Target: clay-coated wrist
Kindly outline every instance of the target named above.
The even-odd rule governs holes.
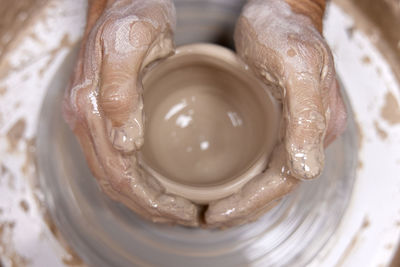
[[[310,18],[315,27],[317,28],[320,33],[322,33],[322,24],[324,12],[325,11],[326,1],[324,0],[285,0],[291,7],[294,12],[304,15]]]
[[[106,0],[88,0],[88,8],[87,21],[84,35],[86,36],[90,31],[93,27],[96,22],[103,12],[106,7],[108,1]]]

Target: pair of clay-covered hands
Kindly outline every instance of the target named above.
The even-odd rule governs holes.
[[[346,114],[337,83],[331,52],[322,36],[322,18],[325,6],[324,0],[249,0],[238,20],[234,36],[237,53],[264,82],[275,85],[275,95],[282,100],[283,105],[285,133],[280,144],[275,148],[273,157],[266,171],[254,178],[236,194],[212,203],[205,209],[180,197],[168,194],[154,178],[146,176],[139,168],[135,152],[143,145],[142,115],[143,106],[140,74],[144,67],[155,60],[168,56],[174,51],[173,38],[176,17],[172,0],[98,0],[89,2],[89,15],[77,65],[74,72],[72,82],[66,93],[64,108],[65,117],[79,140],[89,165],[103,191],[112,198],[123,203],[144,217],[159,222],[169,222],[192,226],[203,225],[211,227],[231,226],[255,219],[267,209],[270,203],[291,191],[300,180],[315,178],[322,172],[324,160],[324,147],[334,140],[344,129]]]

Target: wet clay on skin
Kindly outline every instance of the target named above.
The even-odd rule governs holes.
[[[180,73],[175,70],[161,78],[162,82],[153,85],[160,94],[152,96],[151,90],[143,93],[148,102],[143,106],[142,71],[148,64],[173,52],[172,32],[175,24],[175,13],[172,2],[167,0],[138,1],[113,1],[99,19],[84,44],[73,81],[66,102],[65,116],[79,139],[91,168],[105,193],[115,200],[121,202],[144,217],[156,222],[176,223],[190,226],[221,227],[233,226],[254,220],[270,208],[270,204],[291,191],[300,179],[317,178],[323,167],[323,141],[328,128],[339,123],[329,123],[332,109],[341,105],[340,98],[333,92],[335,77],[332,58],[324,41],[307,17],[294,14],[285,1],[249,1],[239,21],[235,35],[235,42],[240,56],[275,96],[284,102],[284,126],[279,141],[270,138],[274,127],[268,128],[271,121],[267,97],[257,94],[253,87],[241,84],[240,79],[228,79],[220,67],[228,64],[221,59],[211,66],[203,63],[206,57],[199,57],[200,65],[186,66]],[[144,122],[144,109],[149,118]]]
[[[293,13],[295,5],[302,8],[302,1],[275,1],[249,0],[244,8],[236,26],[235,35],[235,45],[239,57],[243,59],[262,81],[272,85],[274,95],[283,101],[283,124],[286,128],[282,132],[282,138],[275,148],[265,171],[255,177],[238,192],[228,197],[210,204],[205,214],[205,219],[208,225],[223,227],[238,225],[256,219],[268,209],[269,204],[292,191],[299,181],[316,178],[322,171],[324,164],[324,146],[331,142],[344,130],[346,114],[335,77],[333,59],[328,46],[316,27],[320,23],[315,23],[307,16]]]
[[[148,63],[171,54],[174,50],[172,36],[176,18],[173,3],[168,0],[132,0],[130,1],[108,1],[107,7],[95,21],[84,38],[71,84],[66,93],[64,104],[64,117],[79,140],[90,168],[104,193],[114,200],[120,202],[143,217],[155,222],[176,223],[193,227],[199,224],[198,207],[186,199],[166,193],[164,189],[156,179],[151,176],[147,177],[139,168],[135,151],[143,144],[142,88],[137,76]]]

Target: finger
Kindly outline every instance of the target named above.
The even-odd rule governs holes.
[[[100,27],[101,23],[97,23],[96,28],[90,36],[85,49],[81,50],[81,60],[78,64],[72,84],[74,85],[67,91],[66,100],[69,104],[67,108],[69,115],[71,128],[77,133],[84,150],[90,166],[95,175],[102,180],[100,184],[104,191],[112,198],[124,204],[145,217],[155,221],[172,222],[176,221],[185,225],[196,226],[198,222],[198,211],[196,206],[186,200],[165,194],[163,189],[153,177],[145,177],[138,167],[135,156],[125,156],[114,149],[109,141],[103,117],[104,113],[99,104],[99,100],[98,79],[100,75],[98,71],[102,70],[102,52],[100,44],[101,30],[105,29]],[[150,49],[147,56],[143,59],[142,66],[161,55]],[[159,22],[163,18],[170,17],[165,10],[165,14],[154,7],[151,14],[157,18]],[[132,1],[129,3],[170,3],[170,1],[151,1]],[[132,13],[128,7],[119,12],[119,17],[126,17],[123,12]],[[132,5],[133,9],[141,12],[145,12],[147,8]],[[113,66],[123,66],[117,70],[126,71],[126,62],[120,59],[123,64]],[[161,46],[159,42],[152,42],[159,45],[159,49],[164,51],[169,50]],[[104,69],[104,72],[113,73],[109,70]],[[164,25],[162,22],[157,25]],[[133,63],[133,67],[138,66]],[[127,54],[126,50],[123,55]],[[119,61],[116,56],[115,60]]]
[[[177,221],[184,225],[195,226],[198,224],[198,208],[188,201],[177,197],[164,194],[162,187],[151,177],[146,177],[139,171],[135,157],[124,156],[113,149],[107,138],[105,128],[101,117],[88,110],[89,118],[87,122],[89,129],[83,129],[83,133],[87,132],[91,133],[91,142],[84,138],[86,135],[78,133],[81,141],[86,144],[84,148],[87,156],[89,155],[89,164],[94,172],[98,166],[103,166],[103,173],[107,178],[108,183],[99,183],[104,191],[113,199],[121,202],[144,217],[155,221],[172,222]],[[87,145],[93,141],[93,147],[87,147]],[[99,163],[94,163],[93,154]],[[95,151],[90,153],[87,151]]]
[[[210,204],[205,214],[205,220],[208,226],[213,227],[229,227],[255,220],[274,204],[274,200],[278,200],[293,190],[299,181],[287,175],[284,158],[284,147],[281,145],[275,148],[272,156],[272,160],[267,170],[254,178],[249,182],[236,194]]]
[[[98,181],[104,179],[104,173],[95,153],[93,148],[93,144],[90,138],[90,136],[87,132],[87,128],[82,121],[79,121],[70,106],[69,98],[65,98],[63,102],[63,116],[65,121],[67,122],[77,138],[81,148],[84,154],[89,167],[94,175]]]
[[[294,176],[300,179],[311,179],[319,176],[323,168],[324,159],[323,144],[324,135],[326,127],[325,114],[322,103],[322,99],[318,88],[318,84],[306,75],[295,75],[289,79],[289,84],[287,88],[286,107],[285,105],[286,115],[286,130],[285,145],[288,156],[288,165]]]
[[[198,226],[198,207],[189,201],[179,197],[165,194],[164,190],[154,178],[146,176],[140,169],[135,156],[131,155],[130,156],[124,155],[115,150],[109,141],[106,132],[106,128],[101,117],[91,113],[87,116],[91,116],[88,120],[89,131],[91,134],[95,152],[100,164],[103,168],[106,176],[109,183],[103,187],[105,192],[112,198],[122,203],[143,216],[154,221],[171,222],[178,222],[184,225],[193,226]]]
[[[170,14],[164,9],[173,7],[172,3],[168,5],[155,1],[150,1],[140,9],[133,9],[134,15],[126,15],[121,18],[121,14],[117,14],[115,18],[111,17],[107,19],[102,30],[101,39],[103,54],[100,72],[100,87],[99,102],[102,110],[108,120],[107,124],[109,139],[115,148],[124,152],[131,152],[140,148],[143,143],[143,110],[142,89],[140,71],[150,62],[168,55],[173,51],[172,28],[174,18],[162,14]]]
[[[309,43],[295,39],[289,40],[291,53],[286,56],[285,61],[284,104],[286,124],[285,146],[288,157],[287,164],[293,176],[299,179],[310,179],[318,177],[322,172],[324,164],[324,141],[330,116],[329,103],[329,88],[325,85],[334,80],[335,75],[333,61],[328,49],[322,39]]]
[[[97,179],[102,190],[111,198],[122,203],[144,217],[157,222],[178,222],[183,225],[194,226],[198,226],[198,208],[188,201],[174,196],[170,196],[164,193],[162,188],[153,177],[145,177],[138,169],[136,159],[132,156],[128,157],[123,155],[114,149],[107,138],[103,119],[97,109],[97,98],[92,97],[93,90],[91,85],[78,84],[68,91],[65,99],[64,112],[64,116],[77,136],[80,143],[85,154],[86,159],[90,168]],[[70,94],[71,91],[76,93]]]
[[[334,72],[333,60],[330,55],[329,50],[323,39],[313,26],[297,15],[288,15],[284,12],[285,8],[281,5],[267,1],[251,1],[244,9],[241,17],[238,22],[235,33],[235,43],[239,54],[259,76],[263,80],[281,90],[281,97],[284,103],[284,116],[286,120],[285,147],[288,161],[287,165],[291,171],[293,176],[299,179],[311,179],[317,177],[322,172],[324,160],[323,145],[327,127],[328,104],[324,102],[327,100],[321,86],[321,76]],[[268,16],[261,12],[263,7],[271,10]],[[286,29],[292,29],[288,33]]]

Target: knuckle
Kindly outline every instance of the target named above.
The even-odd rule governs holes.
[[[87,81],[84,82],[76,84],[70,88],[69,93],[66,98],[65,101],[65,105],[68,107],[72,114],[73,114],[77,117],[85,117],[87,109],[89,108],[91,103],[89,94],[90,88],[90,83]]]
[[[152,27],[150,27],[149,23],[140,21],[139,21],[132,24],[130,30],[130,40],[132,44],[133,45],[137,47],[141,46],[145,46],[150,44],[152,40]]]
[[[296,38],[291,38],[288,44],[287,55],[292,57],[295,56],[299,57],[301,59],[311,63],[320,62],[324,59],[327,50],[325,46],[322,41],[317,38],[311,38],[310,40],[306,40],[300,37]]]

